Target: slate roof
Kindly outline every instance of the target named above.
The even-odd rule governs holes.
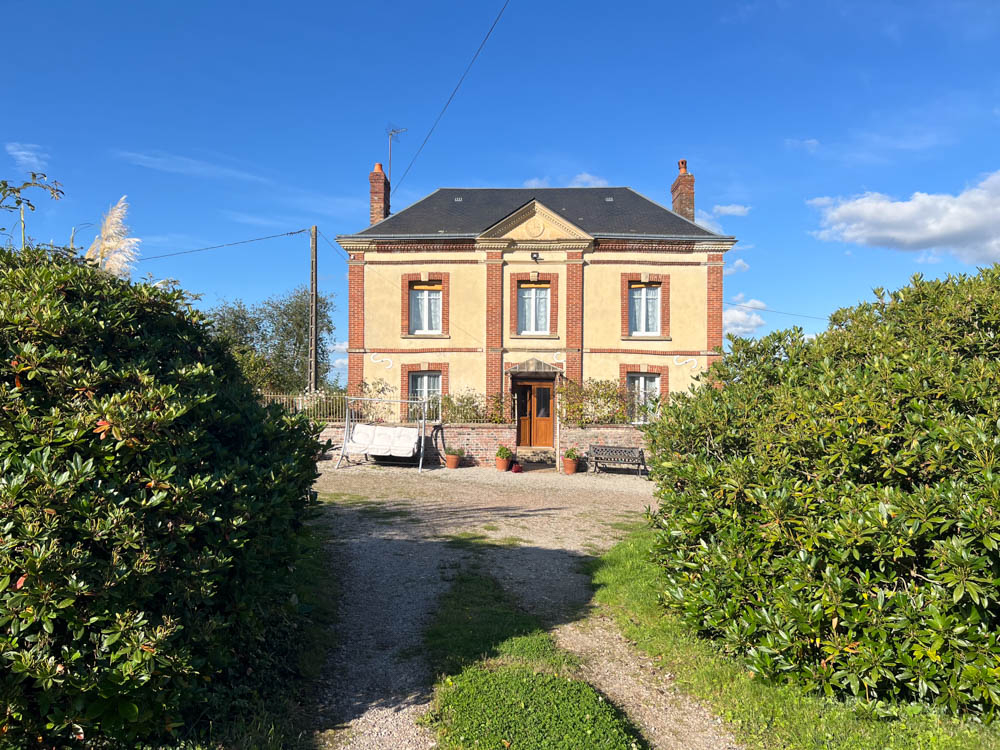
[[[688,220],[626,187],[602,187],[598,188],[441,188],[421,200],[354,235],[341,236],[362,239],[393,238],[467,238],[476,237],[532,200],[536,200],[594,237],[615,238],[622,237],[709,240],[723,237]]]

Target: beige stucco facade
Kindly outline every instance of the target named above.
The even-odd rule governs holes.
[[[405,391],[408,372],[445,369],[445,391],[456,393],[467,390],[489,393],[509,387],[502,374],[511,366],[533,358],[559,368],[571,379],[620,379],[630,372],[657,373],[672,393],[690,388],[694,376],[706,369],[721,347],[722,255],[735,244],[731,238],[683,241],[593,237],[535,200],[475,238],[450,241],[421,238],[388,242],[355,238],[340,241],[350,255],[351,333],[349,345],[349,385],[380,380]],[[661,336],[630,336],[627,330],[627,308],[624,298],[629,282],[658,285],[662,307]],[[555,322],[544,335],[517,335],[515,298],[518,284],[548,285]],[[409,335],[407,289],[410,284],[440,284],[443,289],[442,333],[432,335]]]

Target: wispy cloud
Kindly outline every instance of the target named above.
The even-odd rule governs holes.
[[[915,192],[908,200],[896,200],[878,192],[868,192],[848,199],[824,197],[810,200],[809,204],[820,209],[822,229],[814,233],[819,239],[909,251],[927,251],[948,252],[966,262],[1000,261],[1000,170],[988,175],[977,184],[956,195]]]
[[[336,342],[330,346],[330,350],[333,352],[346,352],[348,348],[348,342]]]
[[[230,179],[269,185],[272,181],[267,178],[242,170],[219,164],[158,151],[144,153],[124,150],[115,150],[115,156],[137,166],[162,172],[214,179]]]
[[[332,369],[344,369],[348,367],[348,358],[335,358],[332,363]]]
[[[712,210],[712,213],[717,216],[747,216],[751,208],[750,206],[738,204],[730,204],[728,205],[715,205]]]
[[[723,312],[723,327],[725,333],[745,337],[751,336],[760,328],[766,324],[765,319],[756,311],[766,308],[766,304],[759,299],[749,299],[741,292],[732,298],[732,304],[737,306],[727,307]]]
[[[234,222],[247,225],[272,228],[277,227],[286,227],[291,225],[290,221],[282,218],[239,211],[227,210],[222,210],[221,215],[227,219]]]
[[[571,177],[563,177],[556,180],[557,184],[568,187],[604,187],[609,184],[607,179],[587,172],[581,172]],[[548,176],[542,177],[534,177],[524,181],[523,186],[527,188],[547,188],[553,186],[553,180]]]
[[[784,142],[786,148],[793,150],[801,150],[811,154],[816,153],[820,147],[820,141],[814,138],[799,139],[793,138],[786,138]]]
[[[724,268],[723,273],[724,276],[728,276],[737,273],[748,271],[750,268],[749,264],[741,258],[737,258],[731,266]]]
[[[6,152],[14,161],[18,170],[40,172],[46,168],[50,156],[40,145],[36,144],[13,142],[6,142],[5,147]]]
[[[722,228],[711,213],[700,209],[696,209],[695,216],[695,222],[700,225],[710,230],[719,234],[724,233]]]
[[[586,172],[582,172],[574,176],[569,183],[568,187],[603,187],[609,184],[606,179]]]

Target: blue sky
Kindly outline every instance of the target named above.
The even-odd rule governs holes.
[[[994,0],[902,1],[545,3],[513,1],[413,169],[392,198],[396,211],[440,186],[627,185],[667,205],[678,158],[686,158],[696,178],[696,203],[701,221],[741,238],[724,277],[728,330],[753,335],[794,324],[815,332],[832,310],[871,296],[872,287],[900,287],[916,272],[937,276],[1000,260],[1000,4]],[[43,199],[28,220],[29,235],[64,244],[76,226],[79,244],[90,242],[102,212],[127,193],[130,225],[146,257],[317,225],[328,238],[367,225],[367,174],[375,161],[386,161],[386,126],[409,128],[394,149],[394,171],[400,176],[498,11],[501,2],[350,3],[196,2],[62,2],[20,4],[5,37],[4,115],[0,123],[0,176],[12,178],[38,167],[63,184],[67,196],[56,204]],[[298,236],[138,264],[138,275],[175,278],[209,304],[239,297],[251,302],[290,289],[308,279],[308,239]],[[346,340],[346,270],[342,257],[320,240],[320,284],[338,296],[338,341]],[[783,316],[760,307],[817,317]]]

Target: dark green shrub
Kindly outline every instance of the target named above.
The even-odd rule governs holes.
[[[0,747],[135,746],[142,741],[189,734],[198,717],[217,720],[239,710],[260,678],[278,673],[285,654],[275,635],[293,631],[296,615],[292,592],[302,519],[315,472],[316,430],[306,419],[261,406],[231,358],[213,341],[181,291],[124,282],[65,255],[30,249],[22,253],[0,252],[0,707]]]
[[[851,694],[889,712],[879,701],[925,701],[951,711],[994,716],[1000,699],[1000,465],[1000,269],[1000,265],[974,275],[914,283],[888,296],[876,289],[878,301],[835,313],[829,330],[810,342],[798,330],[773,333],[757,342],[733,340],[732,353],[707,373],[712,385],[675,399],[648,431],[659,489],[659,509],[651,519],[660,532],[654,555],[665,571],[664,601],[704,634],[716,638],[761,678],[802,683],[830,694]]]

